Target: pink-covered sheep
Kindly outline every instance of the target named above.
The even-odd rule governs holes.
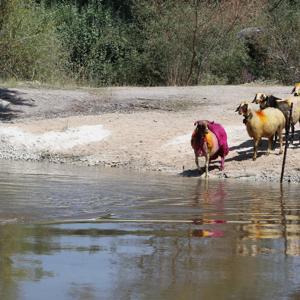
[[[209,161],[217,159],[220,155],[221,159],[221,165],[220,169],[223,170],[224,168],[224,164],[225,156],[228,154],[229,150],[227,142],[227,135],[225,129],[219,124],[212,121],[203,120],[199,120],[194,123],[196,127],[192,135],[191,140],[191,145],[194,150],[195,156],[195,163],[200,171],[198,157],[200,156],[204,156],[206,160],[205,163],[205,176],[208,177],[208,171]]]

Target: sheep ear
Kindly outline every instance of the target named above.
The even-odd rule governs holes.
[[[240,108],[240,105],[236,108],[235,112],[238,112]]]
[[[256,103],[256,96],[255,96],[252,102],[252,103]]]

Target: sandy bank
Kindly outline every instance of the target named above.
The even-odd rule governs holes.
[[[210,177],[233,178],[246,178],[256,180],[278,181],[280,173],[282,158],[277,149],[268,156],[264,155],[267,145],[263,141],[256,161],[252,161],[252,145],[241,118],[234,111],[239,102],[246,99],[251,100],[256,92],[272,93],[281,97],[288,95],[292,87],[272,86],[220,86],[152,88],[119,88],[84,90],[4,89],[0,89],[0,98],[11,102],[9,109],[0,114],[2,121],[0,128],[0,157],[4,159],[47,160],[58,162],[65,162],[90,165],[99,165],[157,171],[188,176],[196,176],[193,151],[190,145],[190,138],[195,120],[202,119],[214,120],[223,124],[228,134],[230,152],[226,160],[224,173],[218,170],[219,160],[211,164]],[[299,125],[296,126],[296,143],[288,151],[285,181],[300,182],[300,160]]]

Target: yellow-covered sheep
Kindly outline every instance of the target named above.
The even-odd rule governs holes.
[[[242,101],[236,110],[239,114],[244,116],[243,122],[246,126],[247,131],[249,136],[253,138],[254,145],[254,149],[253,160],[256,160],[257,156],[257,148],[260,141],[262,137],[268,138],[268,149],[266,154],[268,155],[271,149],[272,145],[273,138],[276,132],[279,137],[280,149],[279,155],[284,151],[282,145],[283,143],[282,132],[285,127],[285,118],[283,114],[279,109],[270,107],[263,110],[256,111],[252,109],[246,101]]]

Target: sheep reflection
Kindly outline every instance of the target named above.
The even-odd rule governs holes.
[[[192,197],[192,204],[194,208],[198,213],[194,218],[194,224],[199,225],[199,228],[192,227],[189,233],[191,237],[205,238],[214,237],[221,237],[230,238],[233,246],[239,255],[255,255],[275,252],[293,256],[300,256],[300,207],[298,202],[295,198],[295,191],[290,187],[286,187],[286,190],[280,189],[275,186],[270,187],[267,190],[265,185],[250,185],[244,182],[240,182],[239,188],[230,185],[225,181],[209,181],[199,179]],[[233,236],[231,228],[236,233]]]
[[[254,191],[249,213],[249,218],[250,224],[239,224],[236,229],[239,233],[237,248],[237,252],[241,255],[250,255],[254,256],[263,253],[268,253],[276,251],[282,252],[286,255],[296,256],[300,256],[300,217],[299,204],[285,196],[283,189],[281,189],[278,198],[270,201],[261,201],[261,191]],[[272,244],[271,240],[276,240],[279,242],[276,247]]]
[[[201,208],[201,215],[194,218],[194,224],[201,225],[209,225],[211,228],[191,229],[190,232],[190,236],[195,237],[224,237],[224,233],[221,229],[212,228],[214,224],[223,224],[226,222],[222,219],[216,217],[219,215],[224,215],[224,200],[226,197],[225,187],[225,183],[222,181],[211,182],[211,183],[207,180],[203,180],[199,179],[197,183],[193,198],[193,206]]]

